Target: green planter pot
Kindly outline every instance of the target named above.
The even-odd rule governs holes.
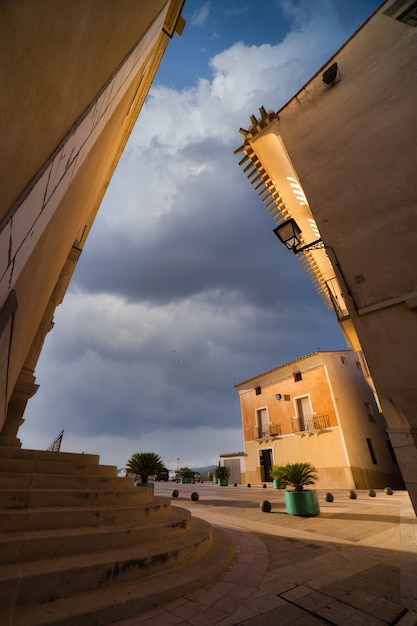
[[[278,479],[273,479],[273,486],[275,489],[279,489],[283,488],[283,487],[280,480]]]
[[[152,491],[152,495],[154,492],[154,483],[149,483],[135,482],[135,487],[141,487],[150,488]]]
[[[218,479],[218,481],[217,481],[220,487],[221,486],[228,486],[228,479]]]
[[[320,514],[320,509],[317,494],[315,490],[305,490],[300,492],[286,491],[284,493],[286,507],[287,513],[300,516],[315,516]]]
[[[180,484],[191,484],[193,479],[189,478],[182,477],[180,482],[182,483]]]

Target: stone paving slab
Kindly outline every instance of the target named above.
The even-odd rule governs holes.
[[[334,503],[327,503],[319,492],[321,514],[313,518],[300,518],[286,514],[283,493],[270,487],[220,487],[211,483],[194,485],[172,485],[168,483],[156,483],[155,494],[167,495],[175,488],[181,493],[174,503],[232,534],[237,547],[236,559],[221,576],[204,587],[154,611],[117,622],[111,626],[227,626],[301,625],[384,626],[397,624],[401,626],[417,626],[417,520],[406,492],[397,492],[391,497],[378,490],[376,498],[370,498],[365,491],[359,492],[356,500],[350,500],[346,491],[334,491]],[[262,513],[259,503],[267,498],[272,505],[271,513]],[[191,501],[190,496],[194,490],[200,494],[199,501]]]

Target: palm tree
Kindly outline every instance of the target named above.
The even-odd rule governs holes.
[[[231,472],[231,468],[227,466],[221,465],[219,464],[214,471],[214,474],[217,480],[226,480],[230,478]]]
[[[127,462],[126,469],[130,472],[136,475],[140,475],[142,483],[147,483],[149,476],[156,475],[164,469],[164,464],[159,455],[153,452],[139,452],[133,454]]]
[[[191,468],[187,467],[183,467],[179,469],[178,474],[180,478],[191,479],[191,481],[194,477],[194,472]]]
[[[279,480],[282,486],[285,487],[289,485],[293,487],[294,491],[299,492],[303,491],[305,485],[313,485],[317,479],[317,470],[310,462],[299,462],[297,463],[289,463],[285,465],[275,466],[271,469],[270,474],[273,479]]]

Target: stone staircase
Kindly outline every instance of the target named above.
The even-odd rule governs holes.
[[[134,479],[117,477],[115,467],[99,465],[99,457],[94,455],[49,452],[0,447],[0,626],[99,626],[151,609],[205,584],[226,568],[234,557],[234,546],[229,536],[200,519],[192,517],[186,509],[171,506],[171,499],[153,496],[151,489],[134,487]]]

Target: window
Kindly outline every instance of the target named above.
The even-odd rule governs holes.
[[[398,466],[398,462],[396,457],[395,452],[392,445],[390,440],[388,438],[386,441],[389,452],[392,460],[393,464]]]
[[[284,401],[290,401],[290,395],[288,394],[284,394]]]
[[[294,375],[294,381],[297,382],[301,381],[302,379],[302,373],[300,372],[295,372]]]
[[[341,355],[341,361],[344,365],[348,365],[348,362],[346,357]]]
[[[417,25],[417,2],[415,2],[410,6],[402,13],[397,17],[398,20],[403,22],[411,26],[416,27]]]
[[[255,391],[256,395],[261,395],[262,391],[261,392],[261,388],[262,387],[258,386],[256,388],[255,386]]]
[[[313,430],[312,419],[312,409],[310,396],[302,396],[304,397],[295,398],[295,403],[296,413],[299,423],[299,430],[302,431]]]
[[[398,13],[404,6],[406,4],[407,0],[395,0],[383,13],[388,16],[392,16]]]
[[[375,422],[375,417],[373,407],[370,403],[366,402],[364,402],[365,410],[366,410],[369,421],[374,422]]]
[[[371,458],[374,465],[378,464],[378,461],[375,449],[373,442],[371,438],[366,438],[366,440]]]
[[[417,27],[417,1],[405,0],[395,0],[383,13],[413,27]]]
[[[267,409],[263,408],[256,411],[256,418],[258,435],[256,436],[259,438],[269,436],[269,419]]]
[[[365,356],[363,352],[358,352],[357,355],[358,355],[361,367],[362,370],[365,377],[369,377],[370,375],[369,369],[367,365],[367,362]]]

